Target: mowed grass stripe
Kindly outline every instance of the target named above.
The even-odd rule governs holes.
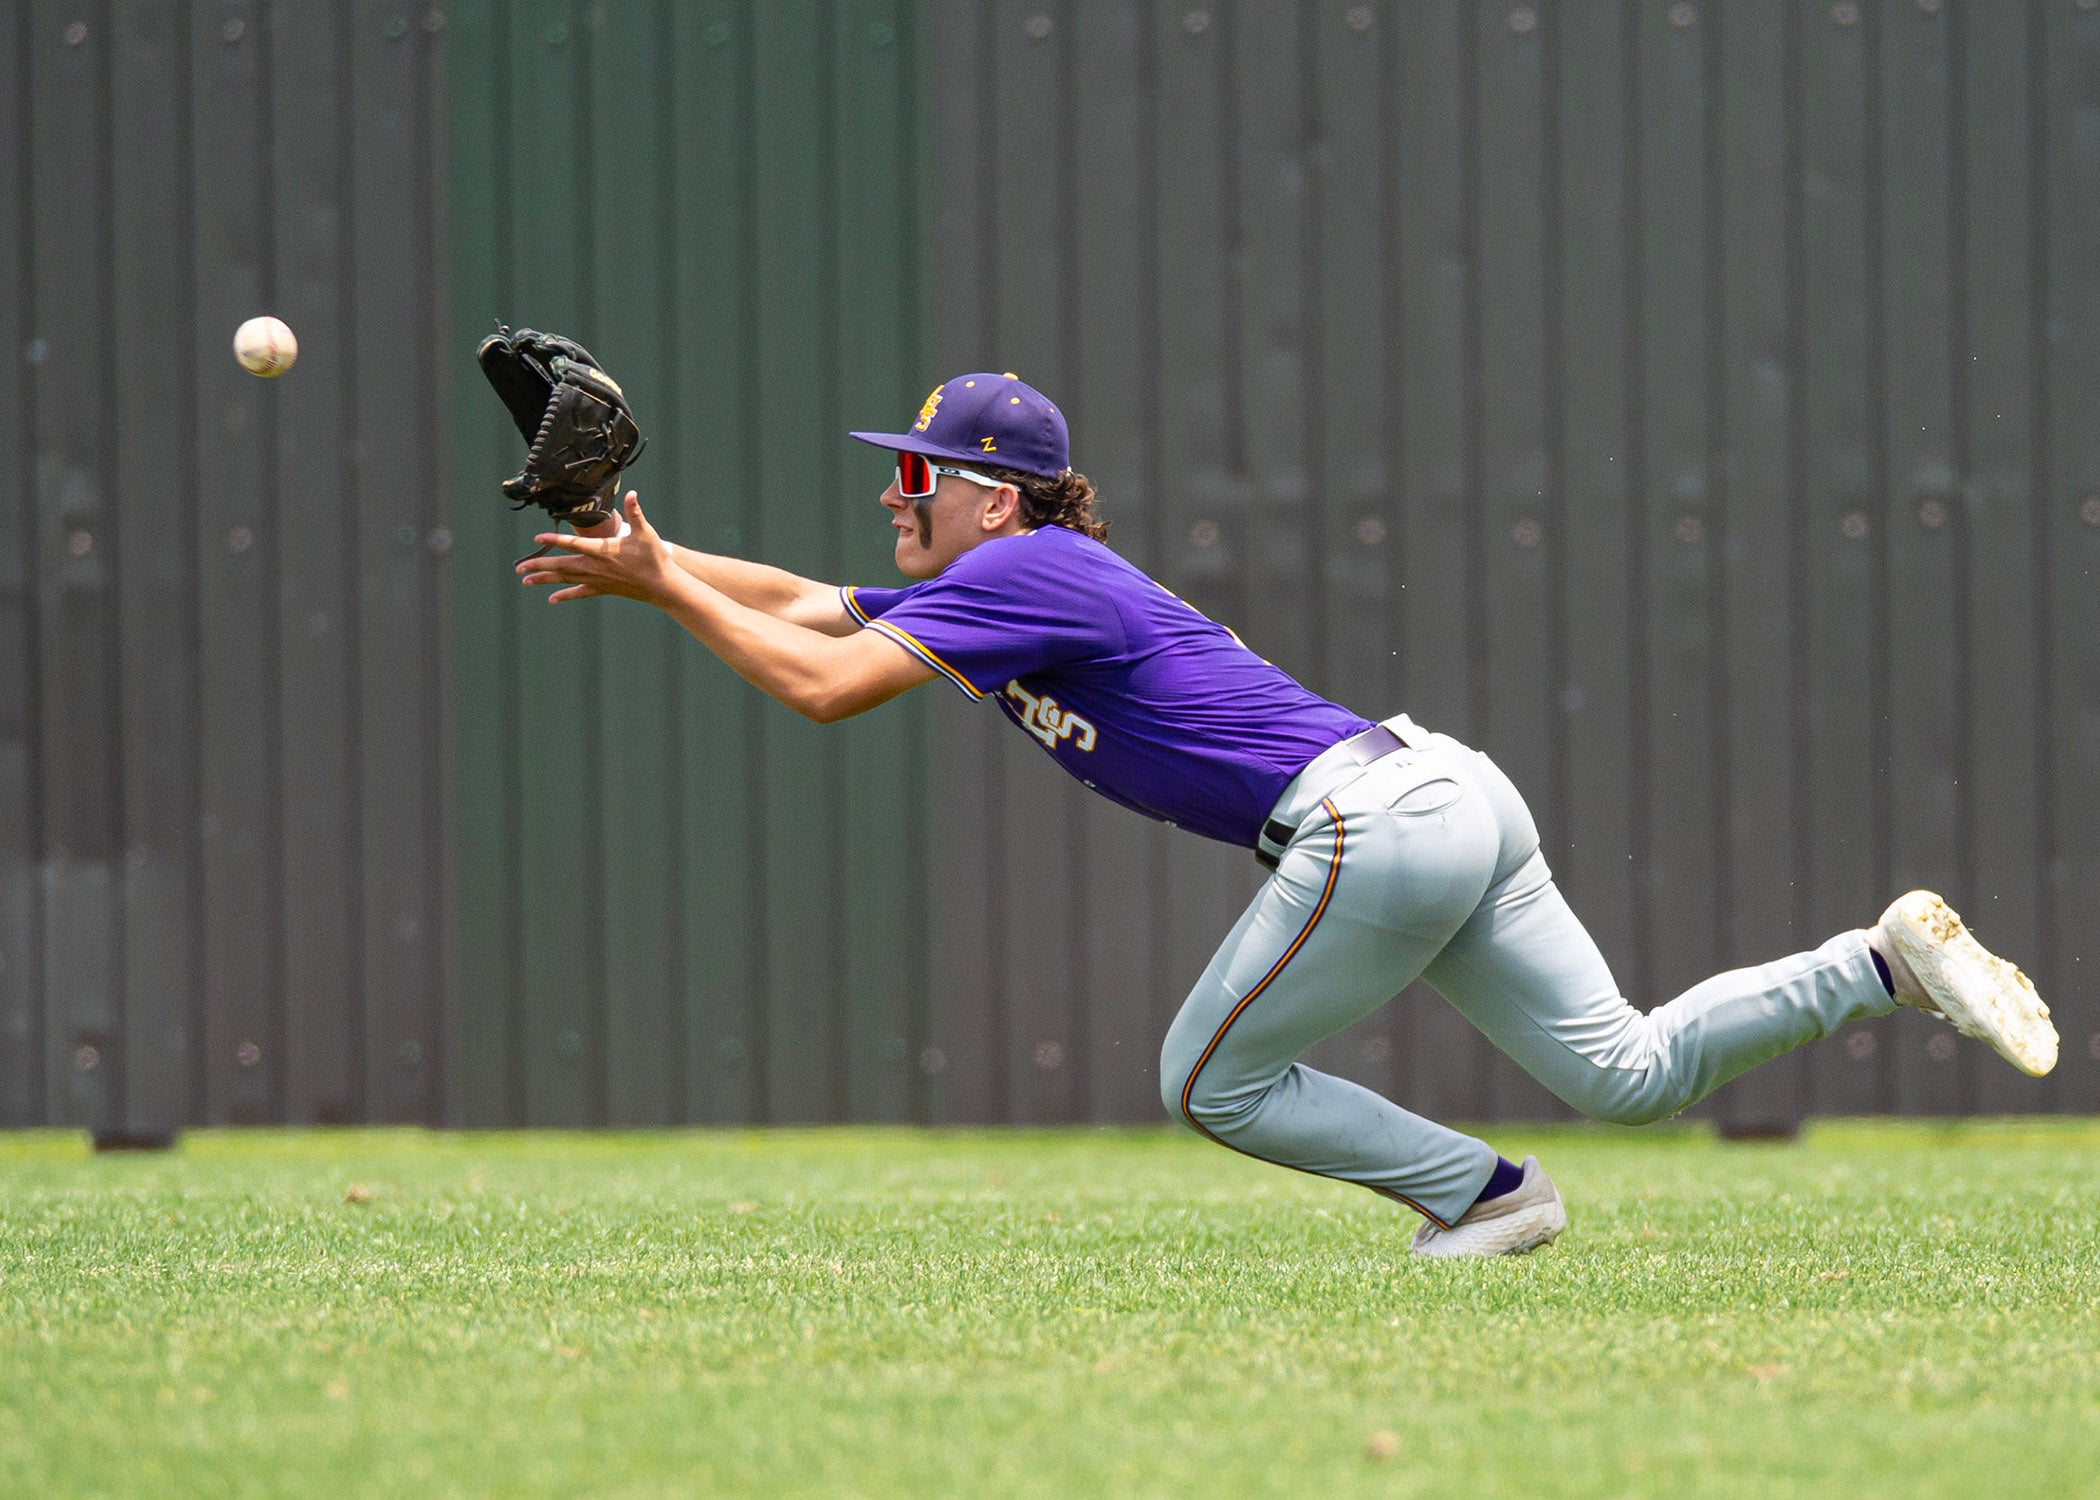
[[[92,1159],[73,1135],[0,1134],[0,1492],[12,1493],[857,1494],[1909,1494],[2090,1494],[2100,1459],[2100,1123],[2009,1121],[1948,1126],[1832,1123],[1790,1146],[1726,1147],[1696,1129],[1496,1129],[1498,1147],[1539,1151],[1570,1200],[1570,1233],[1538,1256],[1487,1264],[1417,1263],[1404,1253],[1415,1215],[1342,1186],[1263,1166],[1173,1130],[963,1133],[839,1130],[650,1134],[196,1133],[172,1156]]]

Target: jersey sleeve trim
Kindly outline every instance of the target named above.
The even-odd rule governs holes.
[[[867,621],[867,627],[886,636],[942,674],[974,700],[982,700],[987,694],[976,688],[965,676],[941,659],[938,654],[929,649],[906,631],[883,620]]]
[[[871,624],[871,618],[861,609],[856,599],[857,587],[849,585],[842,585],[839,590],[841,601],[848,613],[863,626]]]

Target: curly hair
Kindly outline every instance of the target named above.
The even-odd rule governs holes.
[[[999,466],[973,464],[971,468],[1003,483],[1012,484],[1020,493],[1023,520],[1030,528],[1052,524],[1081,533],[1097,541],[1104,541],[1110,523],[1093,514],[1098,495],[1087,477],[1070,468],[1055,476],[1042,476]]]

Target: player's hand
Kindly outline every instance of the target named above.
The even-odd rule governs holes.
[[[622,502],[629,533],[624,536],[580,535],[541,533],[534,543],[556,549],[545,556],[530,558],[516,565],[524,586],[556,586],[549,603],[611,594],[657,605],[667,597],[667,585],[677,570],[668,547],[641,510],[636,491],[628,491]]]

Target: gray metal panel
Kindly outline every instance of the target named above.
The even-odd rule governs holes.
[[[1886,767],[1892,892],[1920,886],[1946,892],[1960,905],[1959,780],[1968,658],[1961,635],[1967,559],[1960,479],[1955,470],[1962,323],[1951,301],[1958,266],[1950,176],[1959,118],[1948,56],[1951,19],[1944,10],[1890,7],[1881,14],[1881,202],[1884,261],[1883,411],[1886,485],[1881,515],[1887,571],[1888,689],[1901,714],[1901,732],[1890,738]],[[1895,1108],[1905,1113],[1950,1113],[1961,1107],[1957,1049],[1942,1026],[1908,1012],[1885,1028],[1894,1056]]]
[[[441,574],[448,568],[451,541],[439,454],[437,330],[440,97],[429,11],[410,22],[381,0],[356,0],[346,16],[353,104],[346,145],[355,213],[347,232],[349,296],[354,310],[355,423],[347,439],[358,532],[356,691],[359,733],[358,806],[365,1118],[411,1122],[435,1117],[442,1064],[439,1016],[442,790],[439,782]]]
[[[1800,333],[1795,292],[1799,152],[1796,37],[1792,18],[1730,7],[1715,17],[1725,69],[1719,109],[1719,428],[1725,513],[1720,633],[1723,692],[1717,715],[1727,756],[1724,859],[1718,872],[1720,962],[1733,965],[1785,952],[1806,932],[1804,890],[1792,879],[1802,854],[1795,705],[1799,697],[1800,599],[1796,579],[1800,526],[1794,369]],[[1798,1052],[1766,1065],[1721,1096],[1717,1113],[1737,1127],[1773,1126],[1800,1117],[1807,1108],[1807,1057]]]
[[[1634,22],[1632,70],[1637,98],[1636,211],[1638,393],[1644,427],[1637,469],[1636,532],[1644,618],[1637,646],[1643,676],[1635,722],[1635,764],[1642,786],[1640,841],[1648,963],[1622,982],[1643,1005],[1665,1000],[1712,972],[1718,960],[1717,875],[1724,852],[1717,758],[1726,742],[1714,720],[1720,677],[1715,635],[1716,586],[1725,500],[1715,444],[1719,420],[1712,267],[1719,250],[1709,181],[1715,142],[1712,53],[1719,41],[1697,13],[1642,5]]]
[[[1120,549],[1313,684],[1370,713],[1402,707],[1493,752],[1533,798],[1561,879],[1636,1003],[1651,1007],[1720,966],[1775,957],[1866,921],[1906,883],[1933,883],[2048,982],[2067,1036],[2063,1072],[2038,1087],[1914,1015],[1859,1029],[1744,1080],[1708,1111],[1749,1126],[1819,1110],[2030,1108],[2100,1097],[2071,905],[2094,849],[2091,591],[2078,588],[2100,519],[2087,450],[2093,251],[2076,129],[2096,23],[2076,7],[1799,6],[1783,17],[1710,5],[1244,4],[932,6],[944,76],[1032,103],[993,135],[935,131],[944,352],[1069,337],[1077,299],[1080,357],[1056,364],[1080,466],[1097,472]],[[1014,848],[1060,851],[1049,867],[1085,883],[1090,1027],[1141,1056],[1230,918],[1250,879],[1238,856],[1184,839],[1098,858],[1112,813],[1089,813],[1074,867],[1062,802],[1007,792],[993,818],[943,796],[951,870],[1012,863]],[[1438,1001],[1408,1001],[1309,1054],[1442,1116],[1558,1111]],[[957,911],[948,976],[1012,966],[1010,921]],[[1151,1103],[1126,1081],[1089,1091],[1095,1116],[1147,1117]],[[1116,347],[1089,346],[1089,306],[1127,308]],[[1045,98],[1035,71],[1067,48],[1074,93]],[[1078,247],[1076,293],[1045,292],[1068,246]],[[1059,242],[1042,243],[1041,207],[1060,206]]]
[[[456,949],[448,982],[446,1119],[484,1127],[523,1119],[526,1104],[519,887],[521,831],[513,809],[519,704],[506,690],[486,714],[458,713],[452,741],[459,866],[454,889]],[[451,97],[484,101],[481,108],[454,108],[448,122],[452,258],[486,266],[483,284],[455,286],[443,339],[452,351],[471,349],[492,327],[509,279],[507,117],[487,102],[508,99],[508,52],[498,20],[486,6],[453,9],[446,29]],[[503,590],[479,610],[454,609],[451,666],[457,683],[509,683],[516,671],[518,594]],[[492,400],[468,401],[478,370],[459,371],[448,425],[453,466],[457,473],[497,472],[516,458],[518,435],[506,412]],[[454,566],[460,575],[497,574],[521,552],[509,516],[484,507],[458,506],[454,518]]]
[[[1513,28],[1501,7],[1480,7],[1473,16],[1478,77],[1473,109],[1477,288],[1474,335],[1479,365],[1469,417],[1476,449],[1480,640],[1486,661],[1478,699],[1484,713],[1475,736],[1517,784],[1541,795],[1555,784],[1562,716],[1556,703],[1559,633],[1556,628],[1561,492],[1549,382],[1558,311],[1552,266],[1557,236],[1551,109],[1555,87],[1551,37]],[[1497,1055],[1491,1062],[1489,1112],[1503,1117],[1564,1113],[1550,1094],[1510,1059]],[[1540,801],[1541,836],[1550,839],[1561,809]]]
[[[1394,168],[1388,229],[1398,320],[1375,334],[1387,343],[1383,400],[1397,454],[1384,520],[1400,556],[1399,606],[1386,623],[1400,666],[1397,698],[1378,706],[1387,711],[1404,708],[1428,728],[1471,738],[1482,667],[1477,593],[1480,573],[1476,452],[1468,421],[1478,376],[1472,131],[1477,7],[1445,0],[1437,5],[1397,5],[1374,23],[1391,37],[1385,58],[1396,102],[1391,134]],[[1454,1009],[1420,986],[1410,1055],[1401,1062],[1404,1103],[1442,1119],[1484,1118],[1490,1108],[1491,1049]]]
[[[928,877],[932,1010],[920,1068],[928,1081],[927,1109],[936,1123],[1004,1119],[1008,1077],[1005,971],[1001,953],[1004,899],[1000,842],[1004,762],[993,736],[1008,732],[994,709],[964,700],[943,682],[924,689],[932,694],[926,784],[938,792],[928,802]],[[981,65],[993,17],[991,8],[958,3],[926,6],[926,76],[944,81],[929,97],[928,124],[935,151],[931,179],[944,185],[927,203],[928,241],[945,249],[927,280],[938,289],[940,314],[928,326],[928,358],[942,374],[976,368],[993,330],[998,283],[978,233],[978,216],[994,196],[993,169],[978,123],[990,108],[997,86]],[[921,383],[929,388],[942,375],[924,372]]]
[[[1867,31],[1855,9],[1844,16],[1805,0],[1801,8],[1801,317],[1807,332],[1800,353],[1804,399],[1800,404],[1807,586],[1802,623],[1807,645],[1802,707],[1807,739],[1805,880],[1811,933],[1869,921],[1890,894],[1878,850],[1880,699],[1879,473],[1875,459],[1878,242],[1874,239]],[[1859,1028],[1818,1046],[1810,1056],[1812,1100],[1818,1111],[1856,1114],[1888,1107],[1879,1083],[1884,1034],[1877,1028]]]
[[[1312,675],[1325,691],[1373,715],[1398,702],[1398,659],[1384,627],[1395,607],[1394,539],[1388,534],[1384,501],[1392,486],[1385,403],[1389,352],[1382,340],[1362,337],[1362,327],[1388,328],[1393,304],[1386,235],[1391,195],[1388,118],[1393,101],[1387,88],[1375,12],[1365,11],[1354,24],[1320,25],[1306,16],[1305,129],[1325,150],[1313,152],[1306,207],[1312,258],[1300,289],[1309,341],[1307,365],[1322,376],[1307,405],[1308,504],[1318,510],[1318,538],[1308,571],[1319,587],[1319,659]],[[1389,1095],[1401,1087],[1414,1006],[1392,1004],[1344,1031],[1320,1055],[1321,1067]]]
[[[43,1058],[39,809],[38,612],[32,581],[37,575],[33,548],[0,550],[0,1124],[19,1127],[47,1119]],[[0,449],[7,457],[6,519],[17,537],[36,532],[36,462],[30,415],[43,345],[36,343],[31,143],[35,138],[28,81],[35,33],[27,7],[17,7],[0,43],[0,203],[5,206],[0,245]]]
[[[358,706],[353,686],[359,603],[355,571],[341,565],[366,542],[354,512],[355,474],[344,463],[344,436],[358,416],[355,361],[361,329],[348,320],[353,255],[343,232],[359,218],[347,148],[353,105],[350,27],[339,10],[293,6],[271,14],[271,124],[279,187],[273,198],[272,234],[281,254],[273,307],[303,340],[296,375],[301,401],[284,404],[279,414],[280,475],[284,491],[301,497],[301,518],[279,534],[279,687],[287,718],[302,728],[283,741],[282,778],[286,1117],[300,1121],[339,1122],[364,1118],[367,1061],[361,999],[361,864],[356,829]]]
[[[2040,170],[2041,195],[2035,219],[2041,241],[2038,319],[2040,545],[2048,567],[2044,611],[2034,638],[2044,647],[2044,745],[2048,774],[2042,857],[2048,900],[2040,980],[2065,1040],[2065,1057],[2048,1086],[2055,1108],[2084,1111],[2100,1108],[2100,999],[2091,977],[2100,967],[2100,935],[2090,917],[2093,891],[2100,888],[2100,590],[2092,585],[2100,559],[2100,425],[2092,420],[2095,392],[2100,389],[2100,233],[2095,233],[2093,183],[2100,178],[2100,141],[2088,124],[2100,109],[2100,12],[2038,5],[2040,32],[2030,38],[2031,76],[2043,102],[2030,143]]]
[[[424,954],[436,952],[440,651],[435,563],[378,602],[395,645],[374,656],[363,719],[383,718],[406,778],[359,770],[371,745],[353,701],[368,548],[360,513],[398,511],[404,477],[439,473],[431,409],[436,213],[429,56],[439,31],[376,7],[117,1],[101,5],[12,7],[0,50],[0,193],[11,229],[0,255],[0,407],[26,427],[3,435],[20,469],[27,546],[0,573],[0,794],[9,809],[0,847],[0,1119],[156,1127],[191,1121],[434,1117],[438,1021],[434,967],[417,983],[380,972],[385,1005],[430,1046],[422,1084],[363,1097],[364,1066],[365,871],[418,907]],[[304,343],[300,366],[274,383],[240,371],[229,348],[238,321],[266,310],[288,318]],[[359,824],[388,821],[403,868],[374,865],[359,848]],[[358,48],[414,56],[406,75],[353,77]],[[360,412],[382,426],[363,465],[353,424]],[[361,266],[351,268],[359,209],[367,225]],[[373,133],[409,143],[389,157]]]
[[[1565,81],[1557,94],[1556,148],[1561,162],[1556,208],[1559,229],[1557,362],[1550,372],[1556,392],[1561,525],[1559,529],[1564,676],[1557,689],[1564,748],[1544,827],[1549,858],[1565,888],[1582,896],[1584,920],[1623,988],[1639,974],[1639,872],[1634,858],[1639,788],[1633,775],[1634,636],[1639,624],[1632,499],[1641,407],[1632,384],[1637,367],[1630,314],[1638,281],[1630,256],[1637,185],[1625,167],[1636,99],[1625,65],[1631,34],[1627,9],[1616,0],[1586,0],[1566,12],[1552,39],[1557,77]]]
[[[203,845],[206,1118],[214,1122],[264,1122],[280,1115],[284,1099],[281,995],[282,857],[276,725],[281,707],[276,655],[277,549],[285,517],[276,510],[278,410],[290,387],[255,379],[231,359],[200,359],[195,404],[200,531],[197,541],[201,648],[201,813]],[[193,343],[201,355],[243,320],[272,306],[274,283],[267,86],[259,4],[191,10],[193,71],[192,151],[196,260]]]
[[[196,1092],[201,998],[200,867],[196,810],[199,647],[193,547],[197,520],[190,371],[169,358],[191,340],[194,265],[188,236],[190,143],[186,124],[190,63],[186,26],[172,7],[135,2],[117,9],[112,102],[114,221],[113,276],[116,488],[122,513],[118,542],[122,784],[126,849],[123,872],[125,1124],[145,1128],[189,1118],[202,1102]]]
[[[1147,160],[1130,172],[1072,171],[1072,363],[1066,374],[1076,393],[1064,406],[1069,422],[1089,433],[1087,473],[1109,494],[1110,544],[1143,568],[1155,556],[1157,511],[1143,479],[1155,447],[1151,430],[1129,414],[1143,412],[1151,387],[1148,370],[1132,349],[1142,345],[1155,306],[1145,268],[1157,230]],[[1158,1111],[1158,1037],[1151,1012],[1166,1008],[1158,874],[1171,834],[1096,797],[1082,799],[1082,843],[1089,877],[1078,884],[1085,968],[1080,984],[1084,999],[1085,1118],[1152,1119]],[[1109,159],[1152,131],[1155,102],[1146,91],[1153,40],[1148,6],[1135,0],[1089,8],[1086,23],[1064,33],[1078,92],[1075,101],[1075,164]]]
[[[100,15],[85,23],[71,6],[34,7],[29,78],[32,115],[33,328],[43,344],[30,411],[36,524],[28,534],[37,575],[40,777],[33,791],[42,808],[44,1051],[50,1118],[76,1124],[114,1124],[122,1103],[121,800],[114,794],[121,763],[116,662],[120,503],[114,491],[111,279],[112,145],[108,125],[113,39]]]
[[[2028,67],[2029,31],[2015,25],[1977,25],[1961,10],[1952,17],[1962,128],[1950,176],[1959,196],[1956,206],[1961,341],[1969,357],[1954,364],[1965,394],[1957,431],[1969,571],[1960,599],[1968,645],[1967,695],[1959,846],[1966,856],[1960,905],[1988,944],[2041,961],[2044,789],[2040,775],[2042,574],[2037,542],[2048,531],[2039,514],[2044,491],[2037,474],[2039,402],[2033,360],[2040,331],[2035,297],[2040,265],[2035,223],[2042,165],[2028,148],[2044,101]],[[1974,1081],[1964,1103],[1990,1113],[2042,1108],[2046,1086],[1965,1047],[1956,1061]]]
[[[1076,27],[1073,6],[1004,0],[992,9],[992,75],[1001,82],[990,99],[983,147],[992,190],[983,204],[991,219],[980,239],[1001,288],[996,314],[957,370],[1011,371],[1047,390],[1071,383],[1071,202],[1075,177],[1071,44]],[[1003,906],[998,944],[1007,1084],[1004,1118],[1015,1123],[1053,1123],[1079,1117],[1082,992],[1088,975],[1078,927],[1085,854],[1081,828],[1083,796],[1030,739],[1011,731],[989,700],[975,711],[993,725],[1000,770],[1002,839],[995,847]],[[1005,684],[982,684],[996,694]]]
[[[1249,615],[1247,556],[1265,542],[1251,531],[1250,491],[1256,479],[1244,457],[1249,421],[1240,401],[1248,331],[1240,309],[1247,290],[1239,266],[1236,98],[1244,83],[1235,64],[1236,13],[1158,3],[1152,12],[1158,105],[1153,141],[1157,226],[1153,263],[1152,343],[1145,373],[1153,387],[1144,419],[1154,428],[1154,451],[1145,482],[1160,517],[1153,566],[1160,580],[1214,619],[1237,628]],[[1152,1001],[1157,1038],[1252,892],[1258,873],[1244,853],[1209,841],[1176,836],[1163,851],[1155,941],[1164,936],[1162,991],[1153,997],[1129,993],[1133,1009]],[[1089,437],[1082,431],[1073,438],[1076,467],[1087,468]],[[1119,170],[1123,160],[1086,163],[1088,171]],[[1250,643],[1258,652],[1270,649],[1258,623]],[[1026,827],[1004,830],[1009,840],[1031,837]]]

